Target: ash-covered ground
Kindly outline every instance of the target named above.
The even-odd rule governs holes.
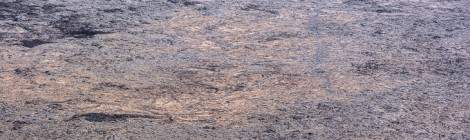
[[[0,5],[0,139],[470,139],[470,1],[466,0],[1,0]]]

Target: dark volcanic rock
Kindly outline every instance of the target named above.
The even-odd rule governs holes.
[[[31,48],[44,44],[50,43],[52,42],[49,42],[37,39],[33,39],[35,40],[22,40],[21,42],[24,47]]]

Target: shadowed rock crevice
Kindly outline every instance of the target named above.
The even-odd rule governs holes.
[[[248,4],[244,6],[240,9],[246,11],[257,11],[266,12],[272,14],[278,14],[279,12],[266,7],[263,7],[259,5],[253,4]]]
[[[103,34],[107,34],[111,32],[109,32],[101,31],[96,25],[89,23],[80,21],[84,18],[86,18],[86,16],[80,15],[73,15],[71,16],[65,17],[62,19],[54,22],[54,27],[59,29],[66,37],[85,38],[90,38],[96,36],[94,35]]]
[[[52,43],[52,42],[42,40],[38,39],[35,39],[31,40],[22,40],[21,42],[23,46],[29,48],[33,48],[37,46],[45,44]]]
[[[69,120],[76,120],[82,118],[87,121],[92,122],[109,122],[126,121],[129,119],[136,118],[155,119],[160,119],[160,117],[153,116],[149,115],[131,114],[116,114],[98,113],[88,113],[84,114],[81,114],[72,116]]]

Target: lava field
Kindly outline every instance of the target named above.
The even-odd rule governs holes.
[[[470,139],[470,0],[465,0],[0,0],[0,139],[196,139],[412,139]]]

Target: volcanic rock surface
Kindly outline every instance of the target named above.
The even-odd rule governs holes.
[[[0,139],[281,139],[470,139],[470,1],[466,0],[1,0],[0,5]]]

